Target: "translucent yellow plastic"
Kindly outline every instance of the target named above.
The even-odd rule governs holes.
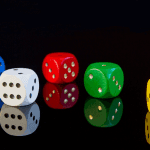
[[[149,112],[150,112],[150,78],[147,83],[146,96],[147,107]]]

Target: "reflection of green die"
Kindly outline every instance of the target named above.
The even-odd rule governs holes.
[[[123,111],[123,105],[122,100],[118,97],[111,99],[110,99],[107,101],[102,100],[98,99],[96,99],[91,97],[87,99],[84,106],[84,114],[87,121],[92,125],[98,127],[108,127],[115,126],[120,121]]]
[[[85,72],[84,77],[84,85],[86,90],[90,96],[97,98],[110,98],[115,97],[119,95],[123,87],[124,81],[124,75],[122,70],[120,66],[114,63],[104,62],[96,62],[98,63],[93,63],[88,66]]]
[[[122,100],[118,97],[117,97],[113,99],[110,106],[108,111],[108,115],[107,120],[104,125],[100,126],[103,127],[111,127],[117,125],[120,120],[122,116],[123,112],[123,105]],[[104,105],[105,103],[105,101],[101,100],[101,103],[102,101]]]

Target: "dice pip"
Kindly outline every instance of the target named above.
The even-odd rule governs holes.
[[[112,98],[114,99],[103,100],[90,97],[88,97],[85,103],[84,108],[84,114],[87,121],[92,125],[98,127],[110,127],[114,126],[118,124],[122,116],[123,112],[123,103],[120,97]]]
[[[28,106],[22,107],[16,106],[18,107],[10,106],[9,106],[5,104],[2,106],[1,113],[1,126],[4,131],[10,135],[17,136],[23,136],[31,134],[38,128],[40,119],[40,110],[38,105],[34,101],[34,103]]]
[[[12,106],[23,106],[28,105],[34,102],[36,99],[38,95],[39,89],[39,80],[37,75],[33,70],[26,68],[12,68],[14,69],[9,69],[5,71],[1,74],[0,81],[0,97],[5,104]]]
[[[59,83],[57,84],[67,83],[71,82],[75,80],[78,74],[79,70],[79,66],[78,62],[76,58],[73,54],[65,52],[57,52],[55,53],[51,53],[46,56],[43,61],[42,66],[42,71],[44,76],[46,80],[52,83]]]
[[[88,66],[85,72],[84,77],[84,86],[88,94],[93,97],[98,98],[111,98],[115,97],[119,95],[123,87],[124,81],[124,75],[122,70],[120,66],[114,63],[106,62],[96,62],[98,63],[93,63]]]

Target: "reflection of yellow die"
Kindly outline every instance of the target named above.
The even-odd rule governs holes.
[[[145,134],[147,143],[150,144],[150,112],[147,112],[145,119]]]
[[[146,96],[147,106],[149,113],[150,111],[150,78],[147,83]]]

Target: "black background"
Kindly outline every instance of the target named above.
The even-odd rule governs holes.
[[[146,142],[145,133],[145,117],[148,110],[146,103],[146,88],[147,82],[150,76],[150,37],[149,4],[141,1],[119,2],[108,2],[90,3],[86,2],[82,4],[75,2],[66,3],[60,2],[55,3],[46,1],[12,0],[2,0],[0,3],[0,11],[1,15],[0,24],[0,56],[5,60],[6,69],[21,67],[33,69],[38,75],[40,82],[40,89],[38,97],[36,101],[40,108],[41,115],[39,128],[32,134],[25,137],[14,137],[7,134],[0,128],[1,140],[6,142],[5,146],[16,147],[19,143],[23,146],[38,148],[40,145],[42,149],[55,147],[68,148],[82,148],[91,147],[91,149],[100,148],[109,149],[121,149],[134,148],[141,145],[144,147],[150,145]],[[124,86],[120,96],[123,102],[124,109],[121,121],[115,126],[111,128],[100,128],[92,126],[88,123],[84,117],[83,111],[84,103],[88,95],[85,90],[83,83],[84,73],[88,65],[95,62],[113,62],[120,65],[124,72]],[[78,60],[79,64],[79,74],[75,81],[79,88],[79,98],[77,104],[72,108],[65,110],[55,110],[47,106],[44,101],[42,93],[43,87],[47,82],[42,73],[42,62],[45,56],[52,52],[69,52],[74,54]],[[6,144],[10,142],[13,144]]]

